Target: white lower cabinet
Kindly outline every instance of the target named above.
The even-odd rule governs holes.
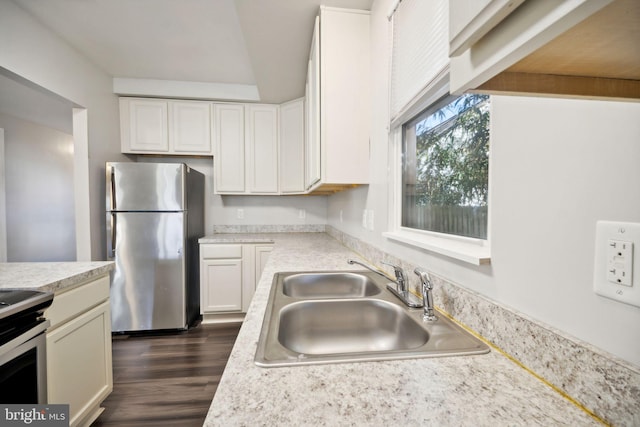
[[[113,389],[110,310],[109,297],[109,276],[107,275],[66,292],[55,295],[52,305],[44,314],[52,323],[46,334],[47,350],[47,386],[48,404],[70,404],[70,426],[88,426],[98,417],[103,410],[100,405]]]
[[[204,322],[228,321],[242,319],[242,314],[247,311],[269,254],[273,245],[265,244],[200,244],[200,262],[201,312]]]
[[[256,286],[259,281],[269,256],[273,248],[273,245],[255,245],[255,280]]]
[[[201,309],[202,313],[242,311],[242,296],[243,264],[242,245],[232,244],[234,245],[201,245],[200,251],[201,255]]]

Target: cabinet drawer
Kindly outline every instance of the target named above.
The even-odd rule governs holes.
[[[242,258],[242,245],[234,244],[226,245],[218,245],[205,244],[200,246],[200,254],[203,259],[210,259],[233,258]]]
[[[50,320],[51,324],[50,330],[73,318],[99,304],[109,298],[110,286],[110,280],[108,275],[106,275],[66,292],[55,294],[52,305],[45,311],[45,317]]]

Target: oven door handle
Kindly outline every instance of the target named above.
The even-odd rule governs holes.
[[[9,359],[12,357],[11,352],[35,337],[45,332],[50,325],[49,319],[42,321],[32,328],[27,330],[22,334],[1,345],[0,348],[0,365],[2,365],[6,356],[10,354]]]

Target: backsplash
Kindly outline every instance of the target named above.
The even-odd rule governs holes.
[[[551,327],[436,275],[431,273],[431,279],[434,285],[433,293],[436,306],[482,336],[531,371],[590,411],[613,425],[628,426],[640,426],[640,369],[618,358]],[[412,273],[416,266],[405,262],[364,242],[330,226],[326,226],[327,233],[377,267],[381,266],[382,261],[402,266],[407,273],[410,288],[419,295],[419,279]],[[392,277],[394,273],[387,268],[382,268]]]
[[[274,233],[297,232],[325,232],[326,226],[325,224],[302,224],[298,225],[214,225],[213,230],[214,234],[239,233]]]

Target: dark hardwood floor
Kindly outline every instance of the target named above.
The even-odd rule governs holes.
[[[240,324],[225,325],[200,325],[185,332],[169,335],[139,336],[113,336],[113,365],[114,387],[113,392],[103,403],[105,410],[93,425],[97,427],[156,426],[201,426],[204,420],[239,330]]]

